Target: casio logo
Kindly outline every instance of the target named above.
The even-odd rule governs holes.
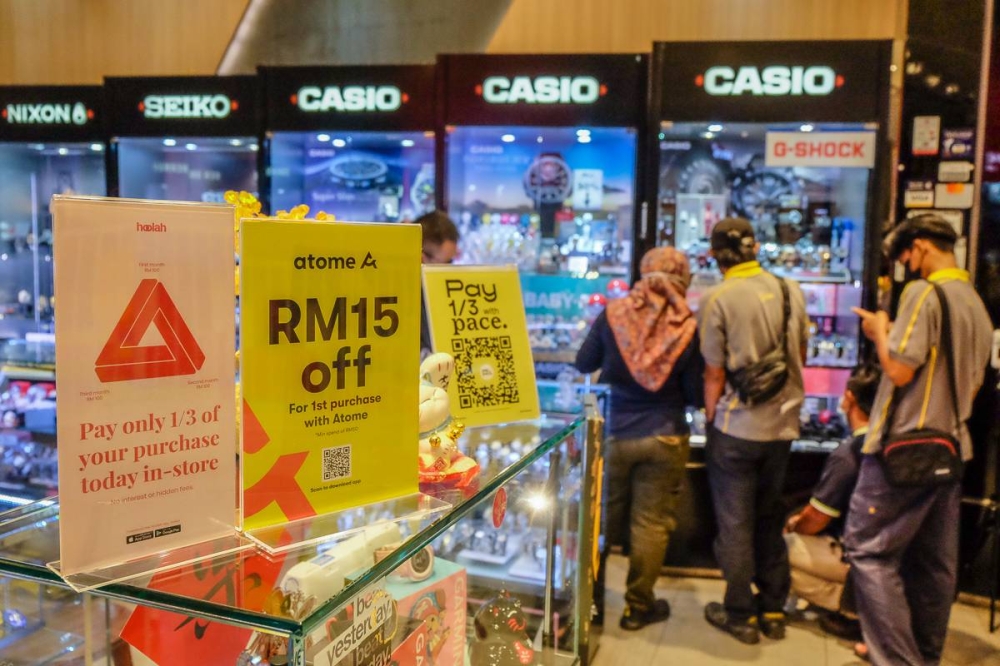
[[[9,124],[68,124],[83,125],[94,116],[93,111],[88,109],[81,101],[74,104],[33,104],[29,103],[9,104],[0,112],[0,116],[6,119]]]
[[[738,96],[747,93],[757,96],[772,96],[803,95],[820,96],[827,95],[844,84],[844,78],[827,66],[794,67],[778,66],[769,66],[762,69],[752,66],[744,66],[736,70],[728,66],[714,66],[695,79],[696,85],[702,86],[708,94],[718,96]]]
[[[222,94],[213,95],[152,95],[145,97],[138,107],[146,118],[155,119],[195,119],[199,118],[220,119],[226,118],[232,110],[238,109],[239,103]]]
[[[290,100],[304,112],[390,112],[398,110],[402,104],[409,101],[408,96],[395,86],[330,86],[323,88],[315,86],[307,86],[302,88]]]
[[[518,103],[537,104],[592,104],[608,91],[595,77],[589,76],[570,77],[542,76],[534,78],[526,76],[516,76],[512,78],[501,76],[492,76],[485,79],[482,84],[476,87],[476,92],[489,104],[514,104]]]

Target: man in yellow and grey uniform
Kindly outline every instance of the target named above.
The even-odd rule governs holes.
[[[895,323],[882,311],[874,313],[855,309],[862,318],[864,334],[874,342],[883,374],[873,407],[871,427],[864,445],[859,477],[850,505],[844,540],[855,586],[857,608],[871,660],[877,665],[924,666],[940,663],[951,607],[956,592],[961,484],[957,481],[941,485],[914,487],[891,487],[877,458],[885,433],[897,434],[924,428],[952,433],[960,442],[964,460],[972,458],[971,440],[965,423],[971,414],[974,397],[983,381],[991,350],[992,325],[986,309],[964,270],[958,269],[953,249],[958,235],[949,223],[936,215],[922,215],[901,223],[887,242],[889,258],[900,261],[923,278],[910,283],[902,293]],[[941,286],[948,304],[951,340],[948,350],[940,347],[943,310],[933,285]],[[953,402],[949,361],[954,359],[957,395]]]
[[[800,435],[799,413],[804,399],[802,368],[809,326],[802,291],[793,281],[787,280],[790,308],[785,329],[785,300],[779,278],[764,271],[755,259],[759,250],[751,224],[743,218],[728,218],[717,223],[711,234],[712,254],[724,274],[724,282],[703,296],[699,311],[701,350],[705,360],[705,400],[708,429],[706,456],[708,476],[718,527],[714,550],[727,584],[724,603],[709,603],[705,610],[706,620],[745,643],[758,643],[760,632],[773,639],[784,638],[785,625],[784,606],[790,585],[788,556],[782,534],[785,518],[781,495],[792,441]],[[779,347],[784,336],[788,378],[774,396],[751,405],[743,401],[732,382],[732,373],[753,365]],[[750,584],[756,584],[760,597],[755,598]]]

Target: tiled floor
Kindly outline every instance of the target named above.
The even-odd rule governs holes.
[[[707,624],[703,617],[704,605],[710,601],[721,601],[724,586],[721,580],[661,577],[656,587],[657,595],[667,599],[672,604],[672,618],[665,623],[653,625],[634,633],[621,631],[617,623],[624,603],[622,599],[627,563],[623,557],[615,556],[610,559],[605,627],[594,666],[696,666],[722,664],[777,664],[791,666],[855,666],[863,663],[853,655],[851,644],[825,635],[814,622],[793,622],[784,641],[775,642],[764,639],[758,646],[746,646]],[[1000,666],[1000,632],[991,635],[988,631],[988,612],[984,609],[957,604],[953,610],[943,666]]]

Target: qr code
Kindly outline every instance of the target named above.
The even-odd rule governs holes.
[[[339,447],[327,448],[323,450],[323,481],[331,481],[345,478],[349,478],[352,474],[352,449],[351,444]]]
[[[518,385],[510,336],[493,337],[459,338],[452,339],[452,350],[455,361],[454,377],[457,382],[460,408],[464,410],[479,407],[493,407],[519,403]]]

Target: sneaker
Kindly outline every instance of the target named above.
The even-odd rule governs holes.
[[[630,631],[636,631],[641,629],[650,624],[664,621],[668,619],[670,615],[670,604],[666,600],[657,599],[651,609],[644,611],[636,610],[627,604],[620,622],[620,626],[623,630]]]
[[[762,613],[758,619],[758,625],[761,632],[768,638],[774,640],[781,640],[785,638],[785,634],[787,619],[783,612],[775,612],[771,613]]]
[[[829,634],[842,639],[857,643],[862,642],[862,634],[859,621],[850,618],[840,613],[828,613],[819,618],[819,624],[823,631]]]
[[[730,618],[723,605],[717,602],[711,602],[705,606],[705,618],[712,625],[730,634],[743,643],[751,645],[760,643],[760,632],[755,625],[756,618],[752,618],[755,622],[741,621]]]

